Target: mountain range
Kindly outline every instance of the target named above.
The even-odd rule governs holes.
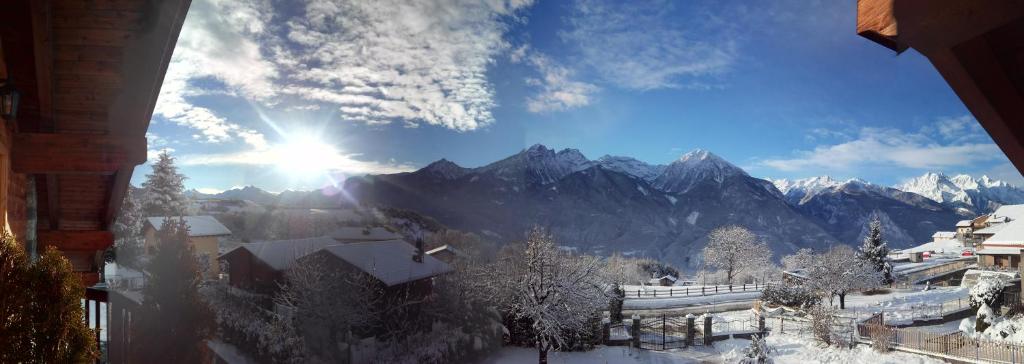
[[[767,242],[777,258],[804,247],[819,249],[838,243],[857,245],[865,234],[867,222],[876,216],[883,222],[884,234],[892,247],[906,247],[929,241],[936,230],[951,230],[956,222],[1002,204],[1024,203],[1024,192],[1016,187],[984,177],[924,175],[892,188],[857,180],[839,181],[826,177],[797,180],[769,180],[752,177],[742,169],[706,150],[695,150],[666,165],[652,165],[630,157],[604,156],[592,161],[575,149],[554,150],[538,144],[498,161],[480,167],[466,168],[443,158],[414,172],[350,177],[343,186],[347,200],[341,200],[337,193],[287,191],[276,196],[251,186],[214,195],[191,194],[198,198],[248,199],[263,204],[297,207],[330,207],[356,200],[360,205],[394,207],[416,211],[453,228],[477,232],[499,241],[520,241],[529,228],[536,225],[547,227],[564,247],[601,254],[617,252],[658,258],[686,269],[699,269],[698,252],[705,246],[707,233],[720,226],[733,224],[745,226]]]

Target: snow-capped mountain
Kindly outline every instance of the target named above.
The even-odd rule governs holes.
[[[654,179],[653,185],[663,191],[677,193],[685,193],[699,183],[705,181],[712,181],[722,184],[727,178],[739,176],[743,177],[748,176],[746,172],[725,160],[706,150],[698,149],[684,155],[677,160],[668,165],[660,175]]]
[[[786,199],[802,214],[811,218],[820,226],[842,242],[857,242],[862,240],[866,231],[864,227],[867,222],[876,217],[881,220],[886,240],[893,246],[908,246],[926,241],[935,231],[951,229],[958,220],[973,216],[960,213],[955,209],[935,202],[920,195],[855,179],[840,182],[825,176],[794,181],[780,180],[773,181],[776,185],[787,190]]]
[[[596,163],[608,169],[640,178],[648,182],[652,182],[656,178],[666,169],[666,165],[653,165],[636,159],[631,157],[605,155],[599,158]]]
[[[514,181],[524,181],[528,183],[548,184],[554,182],[571,173],[591,167],[593,163],[575,149],[564,149],[557,152],[540,144],[535,144],[529,148],[507,158],[476,169],[475,172],[489,173],[503,179]]]
[[[962,174],[950,177],[940,173],[927,173],[921,176],[908,180],[896,186],[896,188],[905,191],[919,194],[937,202],[953,207],[966,209],[976,214],[990,212],[1004,204],[1017,204],[1024,203],[1024,190],[1002,181],[990,179],[987,175],[977,178]]]

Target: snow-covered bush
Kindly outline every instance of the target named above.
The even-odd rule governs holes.
[[[815,339],[821,343],[829,346],[834,345],[839,345],[842,339],[835,333],[834,328],[836,323],[835,316],[836,310],[831,306],[823,303],[819,303],[808,308],[807,313],[810,319],[812,333]]]
[[[739,364],[770,364],[774,363],[773,359],[769,356],[776,350],[773,347],[769,346],[763,336],[754,334],[751,338],[751,345],[744,350],[744,357],[740,359]]]
[[[791,284],[774,284],[765,287],[762,292],[761,300],[766,303],[773,305],[778,305],[798,308],[805,307],[815,304],[821,299],[811,291],[801,285]]]
[[[975,327],[975,331],[980,333],[986,331],[988,327],[992,326],[995,322],[996,317],[994,312],[986,303],[982,303],[978,309],[976,317]]]
[[[971,306],[976,309],[980,308],[983,304],[988,306],[994,310],[998,310],[1001,305],[1001,298],[1005,285],[1005,281],[1000,278],[990,276],[986,276],[980,278],[976,284],[969,290],[969,302]]]
[[[894,334],[891,328],[876,323],[868,325],[867,329],[872,346],[876,351],[884,353],[890,351],[891,349],[890,345]]]

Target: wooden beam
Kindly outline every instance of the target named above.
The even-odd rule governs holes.
[[[48,217],[50,230],[57,230],[60,228],[59,223],[60,218],[59,189],[59,185],[58,176],[55,174],[47,174],[46,177],[47,188],[46,188],[48,207]]]
[[[899,52],[904,51],[908,46],[902,45],[896,40],[899,34],[896,19],[894,13],[894,0],[858,0],[857,5],[857,34],[894,51]]]
[[[89,231],[85,230],[80,231],[66,230],[41,230],[37,232],[38,240],[42,248],[49,246],[53,246],[59,250],[64,251],[97,251],[104,250],[113,244],[114,237],[110,231],[93,230]]]
[[[124,199],[130,186],[130,182],[134,168],[126,166],[116,172],[107,202],[104,218],[104,222],[103,226],[107,229],[111,229]]]
[[[12,169],[17,173],[113,173],[120,169],[144,163],[146,159],[146,141],[144,136],[135,137],[87,134],[21,133],[17,133],[13,135],[12,160]]]
[[[54,66],[53,49],[52,7],[49,0],[35,0],[30,2],[32,26],[33,46],[36,75],[36,86],[39,105],[39,126],[41,131],[53,131],[55,127],[53,116],[53,70]]]

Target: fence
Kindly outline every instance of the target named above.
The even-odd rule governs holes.
[[[870,343],[872,330],[886,330],[888,335],[890,348],[901,349],[905,351],[914,351],[954,360],[981,363],[1024,363],[1024,346],[1002,342],[974,339],[966,336],[959,332],[944,334],[916,330],[864,324],[858,324],[857,331],[859,341],[863,343]]]
[[[898,277],[898,285],[913,285],[925,279],[943,274],[968,268],[976,264],[976,259],[962,259],[914,271]]]
[[[764,284],[752,283],[754,284],[730,285],[702,286],[687,287],[685,286],[665,289],[658,287],[625,290],[625,298],[665,298],[678,297],[701,296],[741,292],[750,292],[763,290],[768,284]]]
[[[899,299],[881,302],[876,306],[869,306],[853,308],[847,308],[846,312],[840,313],[846,317],[850,317],[852,312],[852,317],[859,318],[863,318],[874,314],[882,310],[885,314],[888,322],[911,323],[915,321],[934,320],[943,318],[948,315],[962,311],[970,308],[968,297],[963,297],[932,304],[928,303],[921,303],[906,305],[901,303]]]

